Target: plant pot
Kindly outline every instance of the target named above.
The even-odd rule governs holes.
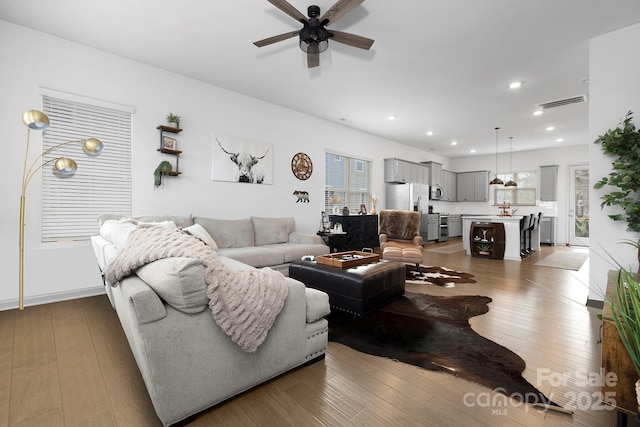
[[[639,412],[640,415],[640,379],[635,382],[635,386],[636,396]]]

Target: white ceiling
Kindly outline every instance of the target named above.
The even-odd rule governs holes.
[[[477,155],[495,153],[495,127],[500,126],[500,152],[507,151],[511,135],[515,151],[553,146],[587,144],[588,102],[555,108],[536,118],[531,114],[540,103],[588,93],[588,39],[640,22],[640,0],[393,0],[368,0],[329,27],[376,40],[369,52],[330,41],[330,48],[320,55],[320,68],[306,69],[306,58],[294,38],[258,49],[252,42],[301,28],[300,24],[265,0],[107,0],[3,0],[0,4],[0,19],[67,39],[351,127],[452,158],[469,156],[469,149],[477,149]],[[318,4],[323,14],[336,0],[288,0],[306,16],[309,4]],[[508,85],[513,79],[525,82],[518,91],[508,89]],[[552,133],[544,129],[551,124],[557,128]],[[398,115],[395,121],[386,120],[390,114]],[[426,131],[433,130],[435,136],[427,137]],[[637,46],[630,46],[630,52],[638,52]]]

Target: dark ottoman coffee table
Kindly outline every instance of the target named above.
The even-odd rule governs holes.
[[[329,301],[332,308],[361,316],[373,311],[403,295],[405,291],[406,268],[404,264],[396,261],[382,260],[381,261],[345,269],[318,263],[314,261],[298,261],[289,265],[289,276],[304,283],[308,287],[317,289],[326,292],[329,296]]]

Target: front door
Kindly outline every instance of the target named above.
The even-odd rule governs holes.
[[[582,165],[571,165],[569,168],[569,204],[570,202],[568,223],[569,229],[569,244],[573,246],[588,246],[589,242],[589,171],[587,163]]]

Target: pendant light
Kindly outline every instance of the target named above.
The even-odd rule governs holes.
[[[510,141],[510,145],[509,150],[510,150],[509,155],[509,163],[510,179],[504,184],[505,188],[517,188],[517,183],[511,178],[513,178],[512,169],[512,148],[513,150],[512,143],[513,137],[509,137]]]
[[[497,174],[498,160],[498,133],[499,127],[495,127],[496,135],[496,157],[495,164],[496,162],[495,173],[495,177],[489,183],[489,187],[494,187],[503,186],[504,182],[498,178]]]

